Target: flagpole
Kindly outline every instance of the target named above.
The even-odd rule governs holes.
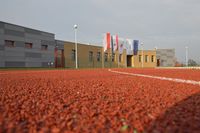
[[[119,67],[119,39],[117,34],[116,37],[116,42],[118,53],[118,69]]]
[[[144,59],[143,54],[143,43],[141,43],[142,56],[142,69],[144,66],[143,57]]]
[[[127,50],[127,44],[126,39],[124,39],[125,41],[124,42],[126,50],[126,54],[125,58],[126,56],[125,61],[125,66],[127,69],[127,52],[128,48]]]
[[[118,51],[118,69],[119,67],[119,49]]]
[[[77,49],[78,51],[77,44],[77,29],[78,27],[75,23],[74,27],[75,33],[75,65],[77,70],[78,68],[78,58],[77,55],[78,57],[78,53]]]
[[[103,36],[103,43],[102,56],[102,68],[105,68],[105,49],[104,51],[105,47],[105,42],[106,44],[105,37],[106,37],[104,33]]]
[[[112,35],[110,35],[111,47],[111,68],[113,65],[113,63],[112,63],[114,59],[113,58],[114,50],[113,46],[114,48],[113,43],[113,39]]]
[[[127,51],[126,51],[126,60],[125,60],[126,64],[125,65],[127,69]],[[127,50],[127,49],[126,49]]]

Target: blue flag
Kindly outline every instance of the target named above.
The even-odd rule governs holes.
[[[111,36],[111,48],[113,54],[114,52],[114,47],[113,40],[113,36]]]
[[[137,55],[138,50],[139,40],[134,40],[133,43],[134,47],[133,45],[134,48],[134,52],[133,50],[135,56],[136,55]]]

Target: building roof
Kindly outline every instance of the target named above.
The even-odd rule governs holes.
[[[50,34],[54,35],[56,34],[48,32],[35,29],[27,27],[14,24],[6,22],[0,21],[0,23],[7,24],[19,27],[28,29],[37,31]]]

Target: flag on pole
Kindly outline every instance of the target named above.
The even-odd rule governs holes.
[[[113,41],[114,51],[118,50],[118,35],[113,35]]]
[[[110,49],[111,38],[110,33],[107,33],[105,34],[104,35],[103,43],[104,47],[104,52],[109,49]]]
[[[125,43],[125,47],[124,47],[126,50],[127,55],[132,55],[133,54],[132,43],[133,45],[133,40],[131,39],[126,39]]]
[[[124,39],[123,38],[119,38],[119,49],[118,49],[120,54],[122,54],[124,49]]]
[[[107,44],[106,41],[107,43],[106,38],[106,34],[103,34],[103,43],[104,53],[107,49]]]
[[[113,36],[111,36],[111,50],[113,54],[114,52],[114,47]]]
[[[133,48],[134,55],[137,55],[138,50],[139,40],[134,40],[133,43],[134,47],[133,45],[134,49]]]
[[[119,45],[118,36],[117,34],[116,37],[116,49],[114,50],[118,50]]]

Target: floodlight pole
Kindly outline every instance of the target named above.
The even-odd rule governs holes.
[[[186,58],[185,56],[186,63],[186,67],[188,67],[188,46],[185,47],[186,51],[185,50],[186,54]]]
[[[74,27],[75,33],[75,59],[76,65],[76,69],[78,69],[78,61],[77,54],[78,56],[77,52],[78,54],[77,49],[77,29],[78,27],[75,23]]]
[[[144,59],[143,54],[143,43],[141,43],[142,56],[142,61],[141,59],[142,63],[142,69],[144,66],[143,57]]]

